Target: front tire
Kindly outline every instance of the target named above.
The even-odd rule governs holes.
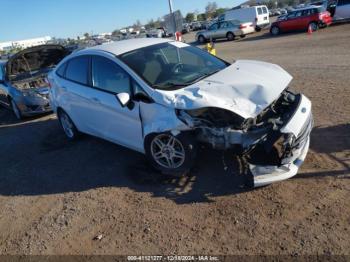
[[[206,41],[205,37],[202,35],[201,34],[198,38],[198,42],[202,44],[204,44]]]
[[[14,114],[18,120],[21,120],[23,117],[21,112],[16,103],[13,99],[10,99],[11,108]]]
[[[228,32],[226,36],[228,41],[233,41],[235,39],[235,35],[231,32]]]
[[[177,177],[181,176],[186,175],[192,166],[193,166],[196,155],[197,149],[197,144],[195,139],[190,133],[186,132],[181,133],[175,136],[169,132],[163,133],[151,134],[146,137],[144,145],[145,149],[146,155],[152,165],[163,174]]]
[[[73,122],[66,112],[62,111],[64,110],[59,110],[58,113],[58,118],[61,125],[66,136],[69,140],[76,140],[79,136],[80,133],[79,132],[75,126]]]

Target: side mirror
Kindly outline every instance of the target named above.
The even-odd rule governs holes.
[[[116,96],[118,100],[122,107],[124,107],[128,105],[130,101],[130,96],[129,94],[124,92],[125,93],[118,93]]]

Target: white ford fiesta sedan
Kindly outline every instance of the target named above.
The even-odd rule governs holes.
[[[292,77],[279,66],[265,62],[240,60],[230,64],[198,48],[171,40],[146,38],[121,41],[82,50],[68,56],[49,74],[51,106],[56,113],[66,135],[70,139],[76,139],[81,132],[102,138],[145,154],[154,167],[164,174],[175,175],[187,174],[193,164],[199,143],[206,143],[216,149],[229,150],[245,157],[253,186],[261,186],[289,178],[296,175],[307,154],[313,121],[310,100],[301,94],[295,94],[287,89]]]

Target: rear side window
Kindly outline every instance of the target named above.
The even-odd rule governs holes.
[[[130,94],[130,76],[119,66],[114,62],[106,58],[98,56],[92,56],[92,80],[93,86],[99,89],[114,93],[121,93],[125,92]]]
[[[262,8],[258,7],[257,9],[258,15],[261,15],[262,13]]]
[[[67,64],[68,63],[65,63],[63,64],[57,69],[56,74],[60,76],[60,77],[64,77],[65,71]]]
[[[66,69],[65,78],[72,81],[82,84],[87,85],[88,83],[88,73],[89,57],[87,56],[83,56],[75,58],[74,58],[69,61]]]
[[[263,13],[266,14],[267,14],[267,8],[266,7],[262,7]]]

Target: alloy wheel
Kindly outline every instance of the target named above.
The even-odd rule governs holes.
[[[151,152],[152,156],[156,163],[163,167],[171,169],[175,169],[179,167],[184,163],[185,159],[185,151],[183,146],[181,142],[175,137],[169,134],[160,134],[153,139],[151,143]]]
[[[69,138],[73,138],[74,136],[74,129],[73,131],[74,126],[72,122],[66,113],[61,113],[60,116],[60,121],[62,125],[63,129],[65,133]]]

